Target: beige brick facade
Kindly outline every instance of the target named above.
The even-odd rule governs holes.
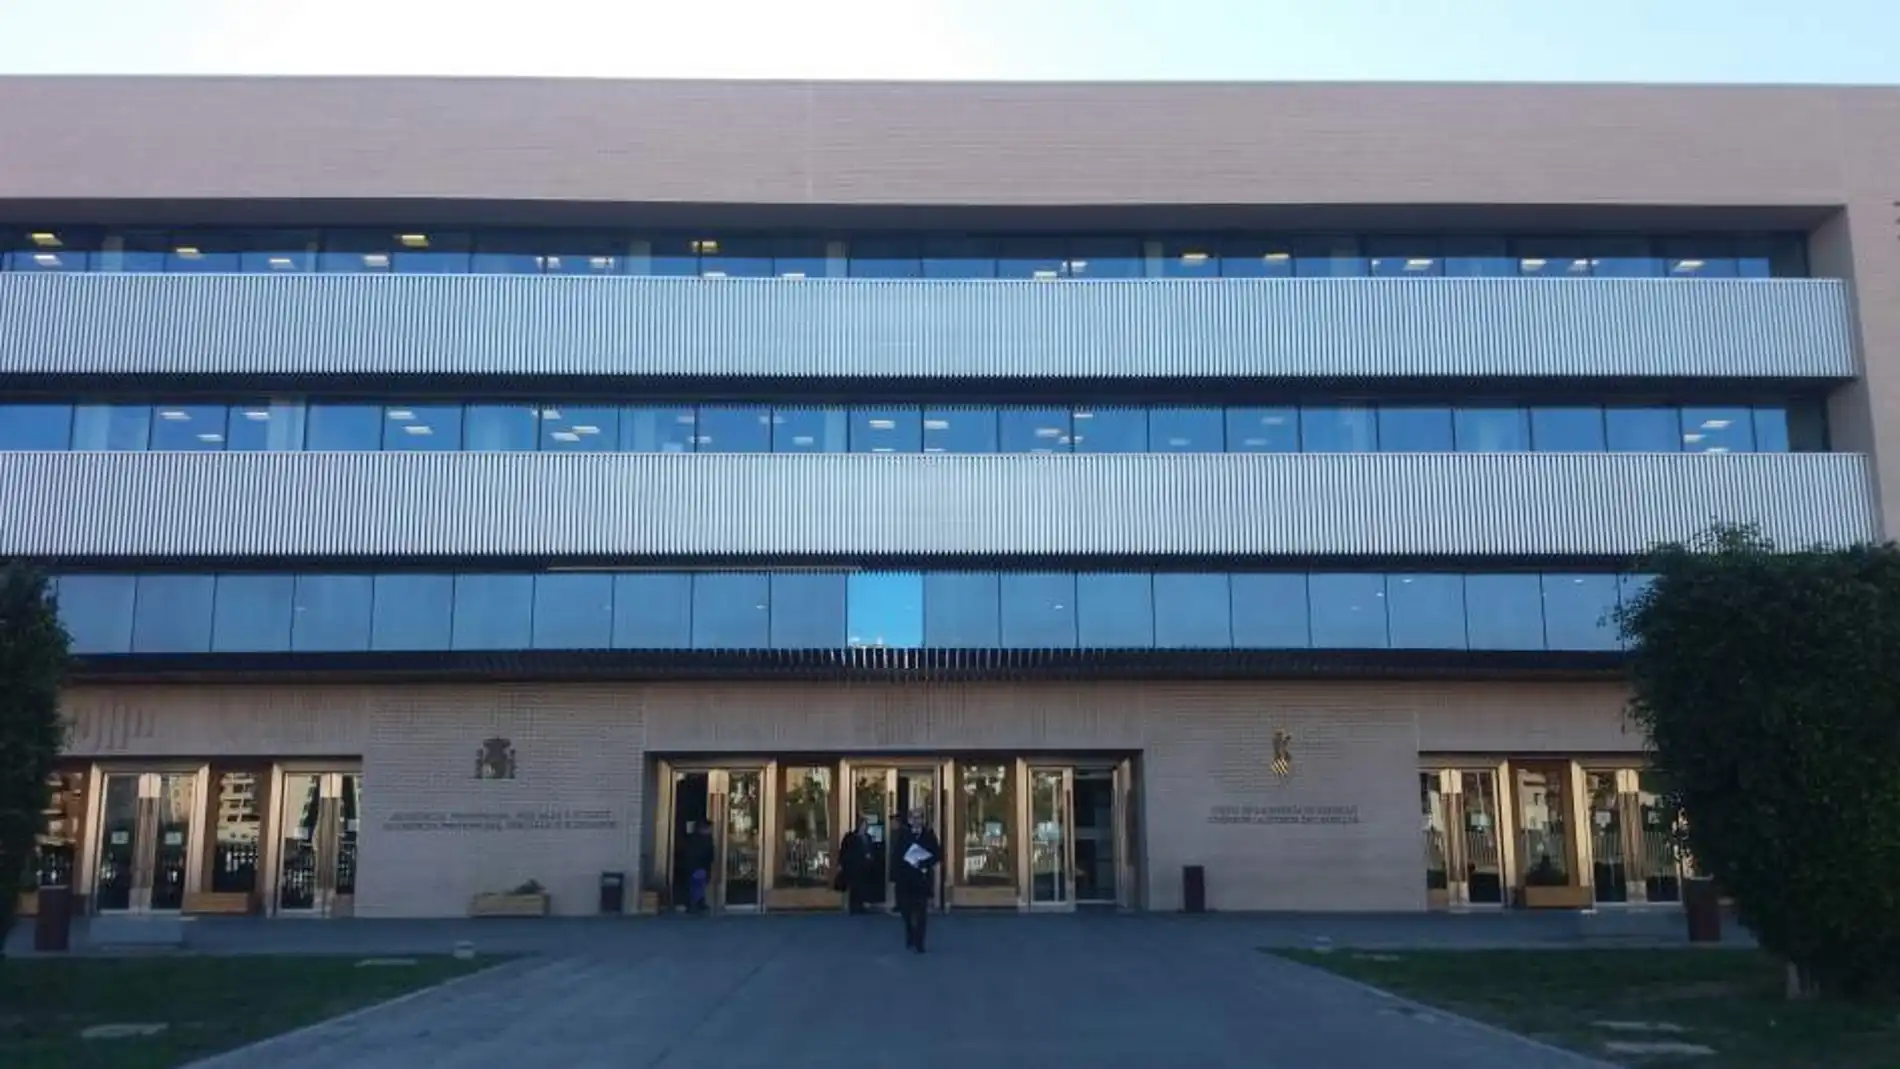
[[[365,779],[356,914],[364,916],[459,916],[473,894],[536,879],[549,889],[556,913],[592,913],[602,870],[636,873],[652,840],[647,786],[653,759],[661,756],[1115,754],[1136,759],[1142,904],[1158,911],[1181,907],[1181,866],[1206,865],[1210,909],[1423,909],[1418,781],[1421,753],[1488,758],[1537,755],[1633,757],[1641,741],[1621,723],[1622,692],[1615,684],[1314,682],[958,685],[191,685],[82,687],[70,693],[71,756],[130,768],[145,759],[360,759]],[[514,779],[477,778],[478,760],[489,739],[506,739],[513,750]],[[1324,822],[1288,823],[1229,819],[1237,806],[1332,814]],[[1289,735],[1290,771],[1274,773],[1274,736]]]

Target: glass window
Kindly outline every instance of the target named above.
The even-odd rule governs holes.
[[[998,452],[998,411],[992,408],[980,407],[930,407],[923,410],[922,451],[929,453],[985,454]]]
[[[1618,645],[1617,629],[1613,617],[1618,601],[1617,578],[1612,575],[1585,575],[1549,574],[1542,577],[1543,604],[1547,647],[1554,650],[1615,650]]]
[[[1511,255],[1508,241],[1500,236],[1450,236],[1443,240],[1444,275],[1458,277],[1509,277],[1519,275],[1519,262]]]
[[[1162,573],[1154,576],[1155,645],[1160,648],[1205,649],[1227,649],[1233,644],[1229,577],[1224,574]]]
[[[703,406],[698,409],[696,444],[699,452],[742,453],[762,453],[771,451],[771,409],[764,406]]]
[[[1788,409],[1780,406],[1757,406],[1752,413],[1752,418],[1756,452],[1789,452],[1791,447]]]
[[[544,271],[547,237],[540,231],[487,231],[477,235],[471,260],[471,272],[482,274],[539,274]]]
[[[736,236],[723,238],[704,238],[695,242],[701,277],[710,278],[770,277],[773,273],[774,259],[774,243],[771,238],[760,236]]]
[[[1220,274],[1224,277],[1290,277],[1294,272],[1295,251],[1292,243],[1280,238],[1255,235],[1228,239],[1221,243]]]
[[[253,402],[240,402],[229,407],[226,435],[226,448],[232,451],[298,451],[304,449],[305,427],[305,409],[302,402],[294,400],[262,400]]]
[[[1717,235],[1661,239],[1656,243],[1669,278],[1727,278],[1736,276],[1735,246],[1729,237]]]
[[[1315,573],[1309,576],[1310,606],[1313,645],[1318,648],[1381,649],[1388,646],[1387,624],[1384,591],[1385,577],[1379,574],[1351,573]]]
[[[1663,262],[1653,254],[1650,240],[1640,236],[1609,236],[1589,239],[1585,244],[1590,253],[1591,273],[1594,277],[1650,278],[1661,277],[1663,273]]]
[[[1375,410],[1364,407],[1306,407],[1301,410],[1302,451],[1310,453],[1355,453],[1376,451]]]
[[[1072,428],[1071,445],[1075,452],[1102,453],[1140,453],[1148,451],[1148,413],[1146,409],[1127,407],[1080,407],[1072,413]]]
[[[1806,239],[1804,234],[1776,234],[1772,235],[1739,235],[1735,240],[1737,274],[1742,277],[1757,278],[1799,278],[1809,275],[1806,260]]]
[[[1545,649],[1539,577],[1533,574],[1467,575],[1465,583],[1469,648],[1476,650],[1534,650]]]
[[[1071,447],[1070,413],[1067,409],[1048,408],[1006,407],[999,410],[999,451],[1006,453],[1044,453],[1069,452]]]
[[[276,652],[290,650],[296,577],[287,574],[273,575],[227,574],[216,577],[212,640],[211,649],[220,652]]]
[[[138,580],[132,647],[135,653],[201,653],[210,650],[215,596],[215,577],[211,575],[141,575]]]
[[[464,419],[465,447],[471,451],[535,452],[539,437],[538,424],[539,408],[533,405],[515,404],[476,404],[467,406]]]
[[[1376,277],[1411,278],[1435,277],[1444,274],[1443,248],[1440,239],[1427,235],[1401,235],[1369,238],[1366,243],[1366,253],[1369,258],[1369,273]]]
[[[295,651],[360,651],[369,649],[371,644],[375,580],[369,575],[326,575],[308,574],[297,577],[294,598],[291,644]]]
[[[477,273],[598,275],[625,273],[629,242],[624,236],[612,233],[545,231],[489,231],[477,235],[471,269]]]
[[[314,403],[308,406],[306,417],[306,449],[313,451],[380,451],[383,432],[383,411],[380,406],[359,404],[330,404]]]
[[[834,453],[847,451],[847,410],[842,408],[802,408],[780,407],[773,412],[772,444],[774,453]]]
[[[1293,244],[1295,273],[1300,276],[1332,277],[1363,276],[1367,274],[1367,261],[1361,256],[1357,239],[1349,235],[1314,235],[1297,239]]]
[[[7,255],[6,269],[14,271],[53,272],[84,272],[90,267],[89,250],[97,247],[100,237],[93,232],[65,228],[33,230],[23,235],[6,234],[13,248]]]
[[[997,248],[993,241],[979,238],[944,235],[925,236],[922,243],[922,276],[929,278],[992,278],[997,276]]]
[[[1142,243],[1136,238],[1086,238],[1071,240],[1068,244],[1065,274],[1072,279],[1103,279],[1139,277],[1143,274]]]
[[[1663,407],[1639,408],[1612,407],[1605,410],[1608,449],[1613,452],[1680,452],[1683,446],[1679,413],[1676,409]]]
[[[1457,452],[1505,453],[1530,451],[1531,434],[1528,414],[1524,409],[1507,407],[1458,408],[1454,414],[1454,429]]]
[[[922,248],[916,240],[909,238],[874,237],[855,239],[849,243],[849,272],[852,277],[875,278],[916,278],[922,275]]]
[[[1786,422],[1788,447],[1791,451],[1804,452],[1828,451],[1829,445],[1826,401],[1816,398],[1796,400],[1788,405],[1785,418]]]
[[[448,575],[386,574],[374,578],[372,626],[372,647],[377,650],[447,650],[451,648],[454,609],[455,577]]]
[[[700,249],[707,249],[709,254],[716,253],[719,246],[717,239],[671,235],[656,235],[643,239],[636,239],[631,242],[627,265],[628,272],[634,275],[664,277],[696,277],[699,273]]]
[[[843,573],[808,572],[773,573],[770,578],[770,647],[780,649],[839,649],[846,646],[848,636],[847,575]]]
[[[1307,648],[1312,644],[1309,623],[1308,582],[1305,573],[1238,573],[1230,576],[1233,642],[1234,648],[1257,649],[1288,649]]]
[[[781,237],[776,243],[773,265],[773,273],[781,278],[796,279],[810,278],[843,277],[847,272],[844,243],[825,240],[822,236],[806,236]]]
[[[1017,279],[1057,280],[1065,275],[1066,255],[1063,241],[1057,237],[1004,238],[997,243],[997,276],[1001,278]]]
[[[1235,407],[1226,410],[1226,446],[1228,452],[1299,452],[1299,410],[1289,407],[1271,408]]]
[[[1591,273],[1591,264],[1583,241],[1575,238],[1534,238],[1515,241],[1520,275],[1547,278],[1573,278],[1588,277]]]
[[[150,406],[129,404],[84,404],[75,406],[72,449],[83,451],[141,451],[148,448],[151,411]]]
[[[915,453],[921,451],[921,412],[917,407],[860,407],[850,410],[850,450],[857,453]]]
[[[563,404],[547,404],[540,409],[541,447],[544,451],[609,452],[618,450],[620,414],[615,407]]]
[[[154,407],[150,448],[162,451],[222,451],[226,446],[227,412],[223,405],[161,404]]]
[[[185,232],[173,232],[165,257],[164,270],[171,273],[235,273],[241,270],[244,235],[227,231]]]
[[[1626,574],[1617,577],[1618,599],[1619,608],[1629,608],[1646,593],[1656,580],[1654,575]],[[1619,648],[1628,648],[1630,643],[1622,639],[1619,632]],[[64,588],[62,584],[62,596]]]
[[[308,273],[317,270],[319,235],[314,231],[266,231],[249,233],[243,238],[239,255],[239,270],[246,273]]]
[[[1378,409],[1378,438],[1380,450],[1388,452],[1451,452],[1454,448],[1453,418],[1450,408],[1437,407],[1383,406]]]
[[[1101,573],[1083,573],[1076,577],[1077,628],[1079,645],[1084,649],[1151,648],[1155,645],[1155,627],[1153,593],[1154,577],[1147,574]]]
[[[693,578],[693,647],[701,649],[762,649],[768,647],[770,638],[769,577],[761,573],[701,573]]]
[[[607,573],[569,573],[533,576],[532,645],[534,649],[607,649],[613,645],[615,577]]]
[[[388,406],[384,411],[383,448],[389,451],[458,451],[461,446],[462,408],[458,405],[418,405],[400,404]]]
[[[985,649],[1001,647],[1000,577],[996,573],[976,572],[925,573],[924,580],[924,637],[926,645],[933,648]]]
[[[1753,411],[1744,407],[1707,407],[1703,408],[1686,408],[1681,411],[1682,449],[1688,452],[1721,453],[1755,452]]]
[[[57,591],[59,615],[72,640],[72,650],[76,655],[126,653],[131,651],[137,583],[135,575],[65,575],[59,579]]]
[[[319,267],[324,272],[354,273],[457,274],[471,271],[470,240],[468,234],[420,230],[395,232],[363,231],[331,231],[326,234],[324,249],[319,258]]]
[[[64,404],[0,404],[0,451],[54,450],[61,451],[69,449],[72,441],[73,406]]]
[[[613,597],[614,612],[612,646],[622,649],[661,649],[680,650],[692,648],[693,576],[683,573],[639,572],[619,574],[615,577]]]
[[[1532,445],[1535,450],[1541,452],[1603,452],[1606,447],[1604,412],[1599,407],[1534,407],[1530,411]]]
[[[1225,451],[1224,434],[1225,413],[1219,408],[1160,407],[1149,411],[1149,450],[1160,453],[1180,452],[1203,453],[1217,453]]]
[[[1179,237],[1147,242],[1146,274],[1152,277],[1187,278],[1215,278],[1222,274],[1221,243],[1211,238]]]
[[[1071,573],[1005,573],[1001,579],[1001,647],[1010,649],[1049,648],[1074,649],[1077,643],[1075,603],[1075,576]]]
[[[862,572],[850,575],[847,587],[847,641],[850,646],[864,648],[918,648],[924,644],[924,578],[920,573]]]
[[[168,235],[162,231],[131,231],[107,234],[91,258],[91,270],[99,272],[156,273],[165,271],[169,246]]]
[[[531,647],[535,576],[520,574],[458,574],[454,581],[452,628],[452,648],[459,650],[484,649],[524,650]]]
[[[635,406],[622,411],[621,447],[626,451],[675,453],[692,451],[697,433],[697,414],[693,408],[685,406]]]
[[[1387,576],[1386,586],[1391,644],[1394,649],[1465,649],[1467,645],[1463,577],[1455,574],[1404,573]]]

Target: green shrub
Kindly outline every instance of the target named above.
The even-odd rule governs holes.
[[[48,782],[63,741],[63,721],[59,710],[60,690],[68,658],[68,637],[59,623],[46,580],[36,571],[16,564],[0,568],[0,947],[13,922],[19,891],[28,885],[30,867],[49,796]]]

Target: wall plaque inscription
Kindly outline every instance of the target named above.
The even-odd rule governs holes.
[[[619,827],[619,820],[612,811],[567,809],[536,808],[511,811],[410,811],[393,813],[380,825],[384,832],[433,832],[576,831],[611,830]]]
[[[1348,825],[1362,823],[1358,805],[1236,805],[1211,807],[1207,823],[1214,824],[1270,825]]]

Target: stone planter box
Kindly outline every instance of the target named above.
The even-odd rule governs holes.
[[[1576,886],[1553,887],[1545,886],[1526,886],[1521,893],[1523,906],[1528,909],[1584,909],[1594,906],[1594,896],[1592,888]]]
[[[543,917],[549,915],[550,901],[548,894],[483,893],[475,895],[471,900],[469,911],[470,917]]]

